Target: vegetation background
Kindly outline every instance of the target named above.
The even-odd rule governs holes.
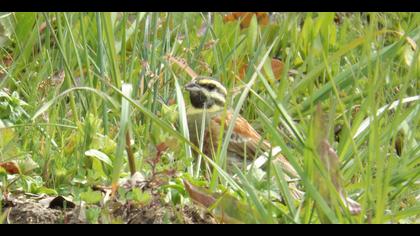
[[[75,203],[86,202],[86,221],[92,223],[111,223],[123,220],[108,213],[107,195],[97,190],[98,186],[112,186],[116,190],[117,183],[136,171],[144,183],[141,187],[117,190],[118,201],[134,203],[140,208],[157,201],[169,206],[202,205],[210,198],[211,202],[207,207],[217,222],[274,223],[419,223],[420,125],[420,59],[418,45],[420,41],[420,14],[413,13],[120,13],[0,13],[0,202],[7,202],[8,193],[29,193],[46,196],[72,196]],[[266,139],[280,148],[300,174],[299,188],[306,193],[300,201],[293,198],[280,169],[270,165],[265,170],[236,168],[233,173],[225,170],[223,151],[213,159],[203,156],[193,159],[191,146],[186,137],[185,110],[188,100],[181,86],[191,79],[192,70],[197,74],[219,78],[230,91],[229,106],[249,120]],[[354,215],[345,205],[341,193],[360,203],[360,212]],[[322,140],[327,140],[331,154],[326,155],[333,161],[323,162]],[[0,222],[6,220],[8,213],[1,205]],[[226,143],[220,140],[221,147]]]

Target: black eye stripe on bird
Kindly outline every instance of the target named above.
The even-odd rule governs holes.
[[[206,85],[201,85],[204,87],[210,90],[212,90],[216,88],[216,86],[212,84],[204,84]]]

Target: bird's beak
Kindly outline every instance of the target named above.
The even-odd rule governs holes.
[[[188,91],[197,91],[199,90],[199,86],[193,81],[192,81],[188,83],[183,87]]]

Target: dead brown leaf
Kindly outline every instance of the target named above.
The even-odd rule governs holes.
[[[15,162],[3,162],[5,163],[0,163],[0,167],[4,168],[8,174],[19,174],[20,172],[20,170],[18,166]]]
[[[242,20],[241,21],[240,25],[242,30],[243,29],[249,27],[251,21],[254,14],[257,18],[257,20],[259,25],[264,26],[268,24],[269,22],[269,16],[268,12],[233,12],[224,16],[224,22],[229,22],[233,21]]]
[[[207,193],[205,189],[200,188],[193,185],[186,180],[183,180],[184,185],[191,199],[197,203],[207,208],[208,208],[213,205],[216,201],[216,198]]]
[[[6,58],[3,58],[3,63],[4,67],[10,67],[13,63],[13,59],[12,55],[8,54],[4,57]]]
[[[281,60],[276,58],[272,58],[271,63],[272,71],[276,80],[280,80],[283,71],[284,65],[284,64]],[[242,80],[245,76],[246,72],[248,68],[248,64],[246,63],[242,65],[239,70],[239,78]],[[266,73],[265,71],[264,73]]]

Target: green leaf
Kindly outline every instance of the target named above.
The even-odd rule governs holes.
[[[36,13],[32,12],[20,12],[15,14],[16,20],[16,27],[15,31],[17,39],[22,42],[26,42],[30,33],[32,32],[36,17]]]
[[[0,213],[0,224],[3,224],[7,218],[7,216],[11,210],[13,208],[9,208],[10,210],[3,212],[0,211],[1,215]]]
[[[174,75],[175,81],[175,85],[177,101],[178,106],[179,110],[179,120],[181,129],[183,136],[189,139],[189,133],[187,119],[185,103],[182,92],[177,79],[176,75]],[[188,144],[185,144],[185,150],[186,154],[188,157],[192,157],[192,153],[191,148]],[[189,174],[193,176],[193,166],[191,161],[191,165],[188,168]]]
[[[52,196],[54,196],[58,195],[57,191],[53,189],[45,187],[46,186],[42,186],[36,190],[36,193],[39,194],[46,194]]]
[[[139,204],[146,205],[150,203],[152,199],[152,197],[149,193],[141,191],[139,188],[135,188],[128,194],[127,198],[130,199],[130,198],[134,201]]]
[[[248,47],[248,52],[250,55],[254,54],[254,53],[256,46],[255,46],[257,41],[258,31],[258,22],[255,14],[253,14],[250,24],[249,28],[247,29],[248,31],[248,39],[247,43]]]
[[[26,64],[30,62],[31,53],[33,49],[36,42],[35,37],[38,32],[37,28],[34,27],[37,13],[31,12],[33,13],[27,12],[22,12],[18,13],[15,13],[16,24],[15,33],[15,38],[18,45],[17,49],[15,53],[20,57],[14,62],[20,65],[20,69],[23,69]],[[24,64],[20,64],[22,61],[23,59]]]
[[[111,159],[104,153],[100,151],[95,149],[92,149],[85,152],[86,157],[87,156],[95,158],[100,161],[105,163],[106,164],[111,167],[113,166]]]
[[[15,133],[14,129],[6,127],[9,126],[4,121],[0,119],[0,150],[6,146],[12,141],[16,134]],[[0,159],[1,161],[1,157]]]
[[[14,29],[11,21],[12,17],[12,13],[0,13],[0,47],[4,47],[9,41],[10,43],[10,37]]]
[[[102,193],[97,191],[93,191],[89,190],[88,192],[84,192],[80,194],[81,200],[82,200],[89,204],[94,204],[99,203],[102,199]]]
[[[114,187],[117,186],[118,181],[121,169],[122,169],[124,158],[123,154],[125,149],[126,141],[126,133],[128,129],[130,122],[130,101],[126,98],[131,98],[133,88],[131,84],[124,83],[122,86],[122,91],[121,91],[124,96],[122,98],[121,112],[120,123],[120,129],[118,135],[117,147],[116,150],[114,167],[112,175],[112,183]]]
[[[7,175],[7,171],[2,167],[0,165],[0,177],[6,176]],[[1,184],[0,187],[2,186]]]
[[[93,207],[86,210],[86,220],[91,224],[95,224],[99,223],[99,218],[101,215],[101,208],[97,207]]]

